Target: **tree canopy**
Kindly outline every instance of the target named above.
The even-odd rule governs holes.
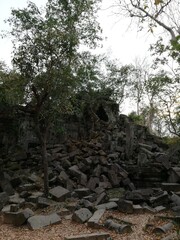
[[[74,91],[74,94],[79,83],[79,77],[76,70],[80,56],[79,47],[83,44],[89,47],[95,47],[100,39],[101,30],[99,24],[96,19],[97,10],[99,1],[93,1],[65,0],[61,1],[55,0],[48,0],[44,9],[40,9],[33,3],[29,1],[26,8],[17,10],[13,8],[11,16],[8,20],[11,27],[10,35],[12,36],[13,46],[13,65],[15,70],[23,79],[24,93],[24,105],[19,106],[19,110],[29,114],[34,120],[36,132],[42,148],[42,154],[44,165],[45,193],[48,194],[48,166],[46,148],[47,137],[49,129],[56,120],[61,117],[61,113],[71,112],[71,98]]]

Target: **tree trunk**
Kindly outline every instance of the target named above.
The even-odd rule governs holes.
[[[42,148],[42,161],[43,165],[44,179],[44,193],[47,198],[49,194],[49,186],[48,171],[48,163],[47,154],[47,150],[46,137],[44,137],[41,148]]]
[[[47,150],[47,137],[49,128],[49,124],[45,125],[43,130],[42,128],[41,130],[39,120],[38,114],[34,120],[36,129],[36,133],[40,143],[41,147],[42,161],[42,165],[44,176],[44,194],[47,198],[49,194],[49,186],[48,171],[48,167]]]
[[[149,114],[147,122],[147,126],[150,132],[152,133],[152,127],[155,113],[155,109],[153,103],[150,103],[150,108],[149,112],[148,116]]]
[[[125,124],[126,128],[126,154],[127,160],[133,159],[132,158],[134,143],[134,127],[132,123],[130,123],[127,119]]]

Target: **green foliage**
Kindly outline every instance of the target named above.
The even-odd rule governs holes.
[[[49,128],[61,122],[56,119],[61,118],[62,114],[72,112],[71,98],[76,92],[76,88],[79,81],[76,69],[79,58],[79,48],[81,43],[89,47],[96,47],[98,40],[100,40],[100,34],[101,30],[96,19],[96,14],[100,0],[86,0],[82,1],[78,0],[61,0],[48,0],[45,8],[41,10],[33,3],[30,1],[25,9],[12,10],[12,16],[8,20],[11,27],[10,33],[13,38],[13,64],[16,70],[24,80],[25,86],[23,84],[24,90],[24,105],[19,106],[20,110],[28,114],[33,118],[37,135],[41,144],[44,172],[44,183],[45,195],[48,195],[48,164],[46,146],[48,136]]]
[[[23,103],[24,97],[25,86],[25,82],[21,75],[16,72],[12,70],[9,70],[5,64],[1,62],[0,65],[0,100],[1,110],[3,106],[5,107],[9,105],[10,106],[14,106],[14,105]]]
[[[132,111],[128,116],[131,121],[136,124],[143,125],[144,119],[142,115],[137,115],[136,112]]]
[[[173,137],[169,137],[167,136],[163,138],[163,141],[170,146],[179,145],[180,143],[180,137],[175,136]]]
[[[14,40],[13,64],[26,82],[24,97],[29,109],[38,112],[38,116],[40,120],[52,122],[56,119],[58,114],[72,111],[70,101],[69,101],[78,83],[81,72],[76,73],[76,70],[80,56],[78,52],[79,45],[82,43],[94,48],[99,40],[100,28],[96,20],[96,14],[99,1],[82,1],[75,0],[67,1],[49,0],[44,10],[39,10],[34,3],[29,2],[27,7],[23,9],[12,10],[12,17],[8,21],[12,27],[10,32]]]
[[[104,83],[105,88],[107,88],[111,89],[113,94],[112,96],[113,100],[114,100],[120,104],[122,104],[122,103],[127,95],[127,93],[126,89],[129,83],[130,77],[133,70],[131,65],[127,65],[121,66],[118,62],[117,60],[111,60],[107,59],[105,65],[106,69],[106,73]]]
[[[155,65],[159,64],[159,63],[163,65],[168,64],[168,62],[172,59],[178,63],[179,65],[180,63],[180,35],[178,35],[175,39],[171,40],[169,44],[165,43],[164,42],[162,37],[159,37],[159,38],[156,43],[151,45],[150,47],[150,51],[152,51],[152,55],[155,56]]]

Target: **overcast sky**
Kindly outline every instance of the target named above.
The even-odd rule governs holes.
[[[153,35],[151,37],[144,33],[137,33],[137,28],[134,26],[129,29],[129,23],[128,19],[122,19],[115,17],[112,13],[112,8],[109,9],[111,3],[113,2],[109,0],[103,0],[102,9],[99,13],[99,21],[103,30],[103,36],[105,40],[103,42],[103,48],[95,51],[98,53],[106,53],[111,54],[112,58],[117,58],[123,64],[133,63],[136,57],[142,59],[148,56],[148,50],[150,42],[154,42]],[[27,2],[26,0],[4,0],[6,1],[1,1],[0,6],[0,30],[6,30],[8,27],[8,25],[4,23],[4,19],[6,19],[10,16],[12,8],[22,8],[26,6]],[[12,49],[11,46],[11,41],[7,39],[0,39],[0,60],[5,61],[8,65],[10,64],[11,54]],[[35,3],[39,6],[45,5],[46,0],[30,0]]]

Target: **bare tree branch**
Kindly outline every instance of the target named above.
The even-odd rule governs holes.
[[[135,17],[144,18],[148,17],[158,24],[158,25],[162,27],[170,33],[171,37],[171,38],[173,41],[176,37],[175,33],[172,28],[173,27],[170,27],[161,21],[157,19],[157,16],[161,13],[159,12],[158,11],[158,15],[154,16],[147,11],[146,11],[144,7],[143,9],[140,5],[140,1],[138,1],[138,4],[134,4],[132,0],[130,0],[132,6],[137,9],[141,11],[141,12],[145,14],[144,16],[137,14],[133,14],[132,17]],[[172,0],[169,0],[161,9],[163,10],[171,1]]]

